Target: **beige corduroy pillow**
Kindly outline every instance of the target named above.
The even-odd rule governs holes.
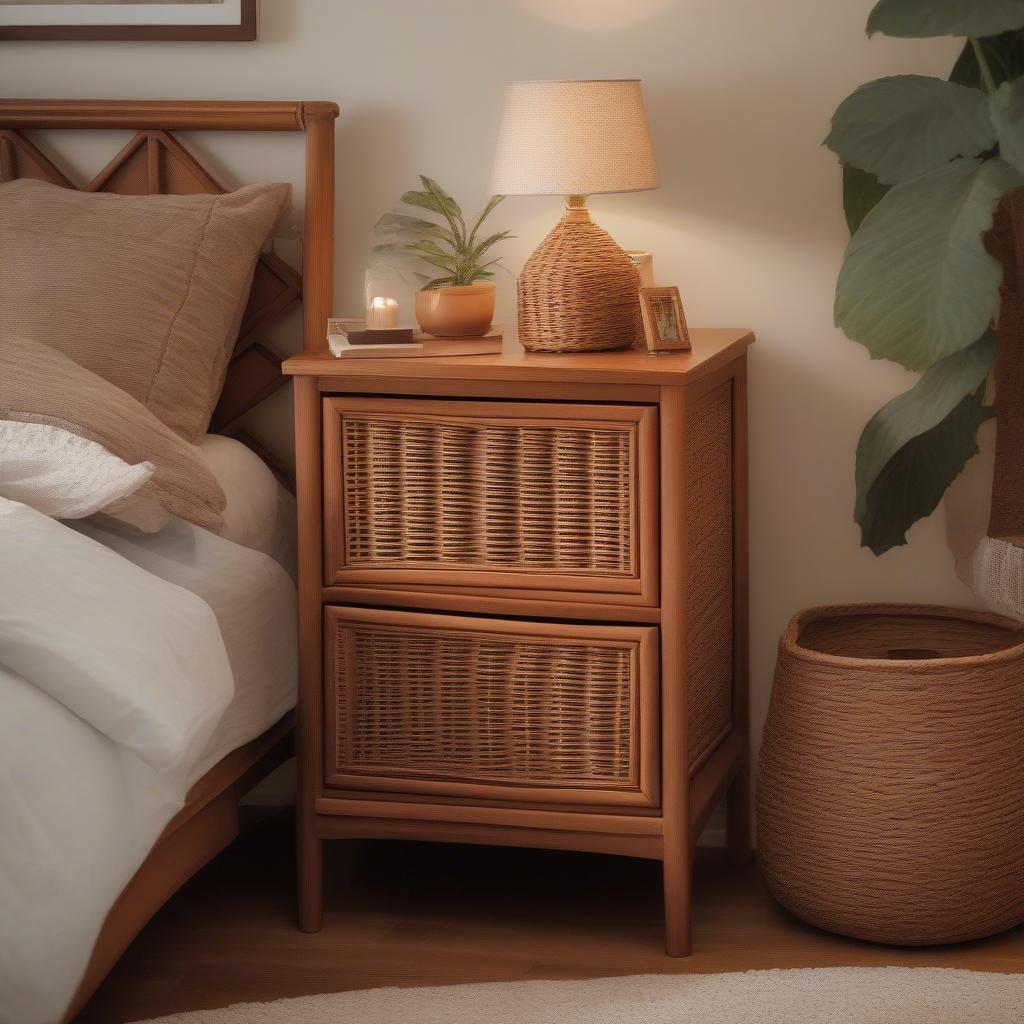
[[[137,491],[139,495],[152,497],[169,513],[216,532],[222,527],[226,501],[222,490],[201,456],[199,448],[183,440],[138,401],[54,348],[35,341],[0,335],[0,419],[24,422],[49,423],[96,442],[131,465],[149,461],[155,468],[152,477]]]
[[[254,185],[226,194],[124,196],[104,193],[84,193],[29,179],[0,184],[0,337],[20,336],[49,344],[137,399],[184,439],[194,442],[205,432],[217,401],[244,310],[258,254],[289,200],[288,184]]]

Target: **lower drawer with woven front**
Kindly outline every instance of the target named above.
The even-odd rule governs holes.
[[[457,796],[468,798],[627,807],[659,805],[659,744],[657,628],[641,626],[579,625],[328,606],[325,610],[325,783],[330,788]]]

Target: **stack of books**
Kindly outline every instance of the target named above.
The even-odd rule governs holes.
[[[502,349],[503,334],[501,327],[495,326],[484,336],[467,338],[437,338],[408,326],[389,329],[367,329],[365,319],[343,318],[328,318],[327,342],[331,352],[336,358],[379,358],[457,356],[500,353]]]

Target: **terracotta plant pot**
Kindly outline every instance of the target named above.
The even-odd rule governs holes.
[[[495,285],[491,282],[477,282],[469,285],[450,287],[427,291],[418,291],[415,296],[415,309],[417,321],[424,332],[437,337],[477,337],[485,334],[491,328],[495,307]]]

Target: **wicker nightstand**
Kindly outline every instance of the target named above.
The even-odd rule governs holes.
[[[673,956],[690,952],[690,866],[694,842],[721,796],[728,794],[728,850],[740,859],[748,854],[749,804],[746,657],[746,349],[753,335],[741,330],[696,330],[691,354],[655,358],[642,353],[528,354],[512,344],[503,355],[399,360],[336,360],[321,350],[285,362],[295,384],[300,561],[299,853],[300,927],[317,931],[321,918],[321,841],[330,838],[373,837],[551,847],[648,857],[664,861],[667,950]]]

